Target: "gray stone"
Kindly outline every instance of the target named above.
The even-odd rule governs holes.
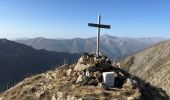
[[[77,79],[76,83],[79,83],[83,82],[84,75],[79,75]]]
[[[106,86],[110,87],[114,87],[115,76],[116,78],[117,76],[118,75],[114,72],[104,72],[102,73],[103,77],[103,81],[106,85]]]
[[[127,97],[127,100],[135,100],[134,97]]]
[[[77,63],[74,69],[76,71],[82,71],[89,67],[89,66],[93,66],[89,64],[84,65],[86,64]]]
[[[126,88],[132,89],[136,87],[135,86],[137,83],[138,82],[129,78],[128,77],[126,81],[124,85],[123,83],[123,87]]]
[[[67,77],[69,75],[71,75],[72,71],[71,67],[70,69],[66,70]]]

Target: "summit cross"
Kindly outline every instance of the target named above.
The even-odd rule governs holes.
[[[99,51],[100,37],[100,28],[110,29],[111,26],[109,25],[105,25],[101,24],[101,15],[99,15],[98,18],[98,24],[92,23],[88,23],[88,26],[93,27],[98,27],[97,38],[97,47],[96,51],[97,53],[97,57],[99,57]]]

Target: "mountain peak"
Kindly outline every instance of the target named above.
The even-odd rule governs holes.
[[[4,98],[1,100],[12,100],[10,99],[19,100],[31,99],[36,100],[36,99],[55,100],[64,100],[62,99],[72,100],[72,98],[74,98],[73,100],[105,99],[111,100],[114,99],[118,99],[137,100],[141,99],[145,100],[151,98],[156,99],[156,100],[161,98],[162,99],[167,100],[166,96],[163,91],[160,90],[145,83],[141,80],[134,77],[125,71],[121,70],[119,66],[120,65],[112,64],[106,56],[104,56],[100,55],[97,61],[96,56],[96,55],[84,53],[80,58],[76,64],[72,65],[65,64],[54,70],[48,71],[45,73],[39,74],[35,76],[26,79],[21,82],[0,95],[0,98]]]
[[[108,34],[105,34],[100,37],[104,38],[108,38],[112,37],[112,36]]]

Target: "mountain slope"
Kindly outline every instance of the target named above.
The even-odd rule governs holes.
[[[143,79],[152,84],[165,90],[170,96],[170,40],[168,41],[162,42],[156,45],[136,54],[125,59],[123,63],[122,64],[123,68],[127,70],[134,75],[138,76]]]
[[[38,50],[34,49],[31,47],[21,44],[4,39],[0,39],[0,91],[5,89],[13,85],[17,82],[23,79],[27,76],[29,76],[33,74],[42,72],[52,68],[56,65],[60,64],[60,65],[64,63],[64,59],[68,59],[69,62],[72,63],[78,58],[79,54],[72,54],[61,52],[51,52],[43,50]]]
[[[101,36],[100,49],[102,54],[104,54],[112,58],[119,58],[132,54],[152,45],[153,44],[163,40],[162,38],[136,38],[138,39],[132,38],[127,38],[115,37],[111,36],[104,34],[106,35]],[[15,41],[17,42],[25,44],[33,47],[37,49],[45,49],[49,51],[65,52],[74,53],[80,53],[84,52],[93,53],[96,51],[96,38],[91,38],[83,39],[79,38],[69,39],[55,39],[37,38],[32,38],[34,39],[21,40]]]

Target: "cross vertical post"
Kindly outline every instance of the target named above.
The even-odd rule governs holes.
[[[97,57],[99,57],[99,51],[100,39],[100,25],[101,19],[101,15],[98,15],[98,27],[97,40],[97,52],[96,50],[97,54]]]
[[[96,40],[97,44],[96,52],[97,54],[97,59],[99,56],[100,51],[99,50],[100,46],[99,48],[100,44],[100,28],[110,29],[110,25],[105,25],[101,24],[101,15],[98,15],[98,24],[90,23],[88,23],[88,26],[93,27],[98,27],[97,38],[97,42]]]

